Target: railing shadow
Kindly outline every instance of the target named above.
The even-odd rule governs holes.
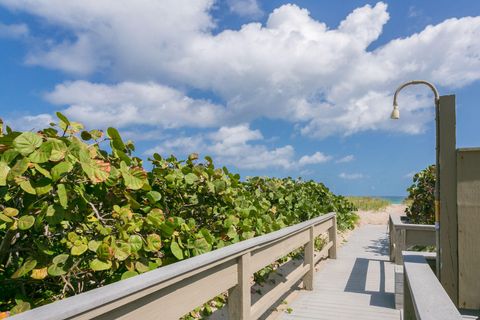
[[[380,259],[356,258],[355,262],[346,285],[344,291],[347,292],[367,294],[370,295],[370,305],[375,306],[389,308],[395,308],[394,297],[394,293],[386,292],[385,287],[386,278],[385,277],[385,264],[389,262]],[[379,270],[380,268],[378,283],[378,290],[367,289],[367,280],[369,265],[371,263],[379,263]]]

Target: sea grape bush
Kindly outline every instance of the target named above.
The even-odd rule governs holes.
[[[202,163],[194,153],[182,161],[174,157],[164,158],[155,153],[150,160],[152,169],[146,172],[141,158],[133,156],[134,146],[132,142],[124,142],[115,128],[109,128],[106,133],[99,130],[84,130],[83,126],[58,113],[59,122],[37,132],[18,132],[0,123],[0,295],[0,310],[13,314],[123,279],[249,238],[271,232],[331,211],[338,212],[338,225],[340,229],[353,228],[357,218],[354,206],[344,198],[333,194],[323,184],[310,181],[257,177],[241,181],[239,175],[229,172],[227,168],[216,168],[211,158],[207,156]],[[108,143],[109,147],[103,150],[100,145]]]
[[[430,165],[430,166],[414,175],[413,179],[413,183],[407,190],[409,194],[407,199],[408,199],[410,203],[405,212],[412,223],[425,224],[434,224],[435,220],[434,203],[434,195],[436,176],[436,172],[435,165]]]

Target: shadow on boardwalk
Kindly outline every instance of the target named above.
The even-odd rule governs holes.
[[[394,308],[394,265],[388,261],[388,238],[386,225],[363,225],[353,232],[347,244],[341,247],[338,252],[338,258],[334,260],[328,260],[324,268],[315,274],[314,291],[301,291],[296,299],[291,305],[292,313],[282,315],[282,319],[385,319],[400,320],[400,311]]]

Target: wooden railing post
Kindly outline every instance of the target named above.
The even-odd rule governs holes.
[[[229,290],[228,299],[228,307],[229,319],[248,320],[250,319],[251,307],[251,294],[250,277],[251,279],[250,265],[251,253],[247,252],[238,258],[238,281],[237,285],[233,287]]]
[[[314,245],[315,241],[314,232],[314,228],[312,225],[309,230],[309,242],[305,245],[304,250],[304,265],[309,265],[309,270],[305,275],[303,280],[304,284],[306,290],[313,290],[314,265]]]
[[[338,258],[337,257],[337,220],[335,215],[332,219],[333,220],[333,224],[328,233],[329,233],[329,241],[332,241],[332,245],[330,249],[329,250],[329,258],[334,259]]]
[[[406,250],[406,230],[402,228],[402,229],[396,231],[395,248],[395,264],[403,264],[402,251]]]

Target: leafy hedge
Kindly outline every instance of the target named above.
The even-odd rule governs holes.
[[[434,203],[434,196],[436,173],[435,165],[431,165],[413,176],[413,183],[407,190],[409,194],[407,199],[409,204],[405,211],[411,222],[419,224],[434,224],[435,220]]]
[[[242,182],[238,174],[230,173],[225,167],[216,169],[211,158],[206,156],[204,163],[197,160],[198,155],[192,154],[185,160],[179,160],[172,156],[166,160],[156,153],[151,160],[152,170],[145,171],[142,159],[133,156],[134,146],[132,142],[123,142],[117,130],[109,128],[106,134],[98,130],[85,131],[81,124],[70,121],[61,114],[57,114],[60,122],[38,132],[16,132],[0,123],[0,285],[0,311],[8,311],[12,314],[142,273],[193,256],[198,255],[249,238],[271,232],[331,211],[338,212],[338,225],[340,229],[352,228],[357,219],[353,205],[344,198],[333,194],[323,184],[310,181],[255,177]],[[103,143],[109,143],[108,151],[99,147]]]

